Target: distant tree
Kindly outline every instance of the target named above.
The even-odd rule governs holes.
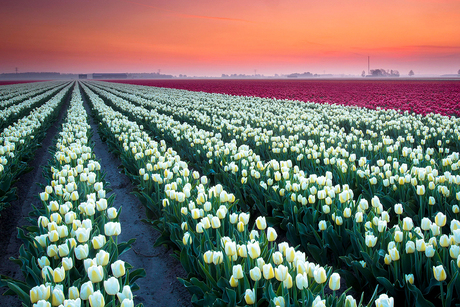
[[[409,76],[413,76],[414,74],[413,70],[410,70],[409,75]]]
[[[460,76],[460,70],[459,68],[458,73]]]
[[[364,77],[366,76],[366,74],[364,70],[363,69],[361,76]],[[460,74],[460,69],[459,72]]]

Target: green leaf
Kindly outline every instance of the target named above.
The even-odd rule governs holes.
[[[434,307],[436,306],[426,299],[425,298],[420,290],[420,289],[409,283],[406,283],[407,286],[411,293],[414,295],[415,299],[415,306],[420,307]]]
[[[383,277],[376,277],[377,281],[386,289],[391,296],[396,296],[395,286],[387,279]]]
[[[30,289],[28,286],[18,281],[14,282],[13,283],[12,281],[7,283],[8,287],[18,295],[23,302],[29,303],[30,301],[30,296],[24,290],[24,288]],[[19,286],[22,285],[22,287]]]

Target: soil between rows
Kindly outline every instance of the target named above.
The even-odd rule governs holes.
[[[146,217],[144,207],[136,197],[131,194],[133,187],[128,177],[117,167],[121,164],[119,159],[109,151],[107,144],[102,141],[93,118],[89,116],[89,121],[93,132],[94,150],[96,156],[100,161],[101,167],[106,173],[106,180],[110,183],[110,187],[116,195],[114,206],[118,208],[122,206],[120,220],[122,231],[119,240],[126,241],[132,238],[137,238],[131,250],[119,257],[128,262],[136,268],[145,268],[147,276],[136,281],[141,289],[135,292],[135,304],[142,303],[146,306],[192,306],[190,293],[177,279],[177,277],[186,278],[186,273],[180,262],[171,255],[173,251],[163,246],[153,247],[154,243],[160,234],[151,227],[140,221]],[[87,113],[91,114],[86,100],[85,105]]]
[[[135,268],[145,268],[147,275],[136,282],[141,287],[139,291],[134,292],[136,304],[142,303],[146,306],[192,306],[190,294],[182,284],[178,281],[177,277],[186,277],[186,273],[178,260],[172,257],[173,251],[163,247],[152,247],[159,234],[153,228],[143,223],[141,219],[146,218],[144,208],[137,198],[131,194],[133,187],[129,179],[118,167],[121,163],[115,155],[109,152],[108,147],[101,139],[97,129],[97,125],[92,117],[88,105],[84,102],[93,134],[92,140],[96,143],[94,150],[96,158],[100,160],[101,168],[106,174],[106,179],[112,191],[108,196],[115,192],[116,196],[114,204],[116,208],[123,207],[120,218],[122,230],[119,240],[126,241],[132,238],[137,238],[132,249],[119,258],[130,263]],[[42,175],[42,171],[51,155],[48,150],[60,128],[67,111],[70,99],[70,95],[63,106],[55,123],[49,128],[40,148],[36,151],[35,158],[28,163],[34,169],[30,172],[22,175],[16,185],[19,199],[11,203],[11,206],[1,212],[0,223],[0,251],[0,274],[23,280],[22,274],[19,266],[8,260],[11,257],[18,257],[20,247],[22,243],[17,237],[17,227],[25,226],[28,214],[32,209],[32,204],[40,207],[39,193],[43,191],[37,183],[45,183]],[[22,306],[17,296],[0,296],[0,307],[7,306]],[[0,287],[0,293],[6,292],[7,288]]]

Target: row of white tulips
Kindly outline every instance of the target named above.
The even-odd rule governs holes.
[[[54,96],[56,93],[64,88],[70,84],[66,83],[62,83],[52,88],[41,94],[33,96],[17,104],[11,105],[2,110],[0,115],[0,119],[2,123],[9,123],[11,119],[18,114],[20,114],[25,111],[26,112],[29,110],[40,106],[39,103],[44,101]]]
[[[266,283],[276,276],[277,282],[283,282],[281,288],[291,289],[294,283],[291,274],[297,277],[295,292],[300,290],[299,295],[306,284],[320,285],[325,283],[327,279],[325,268],[306,262],[304,253],[297,252],[286,243],[280,244],[279,251],[269,253],[265,259],[260,257],[260,245],[266,246],[277,238],[276,231],[267,227],[264,217],[258,220],[258,230],[250,231],[248,224],[250,214],[242,212],[231,212],[234,208],[235,197],[223,190],[221,186],[207,187],[207,177],[200,177],[197,171],[191,174],[186,165],[171,149],[167,149],[163,142],[157,144],[151,140],[138,124],[129,121],[127,117],[113,110],[88,88],[84,87],[96,111],[113,135],[113,139],[118,141],[123,160],[131,157],[132,161],[127,162],[138,166],[140,180],[146,182],[152,179],[157,183],[157,187],[164,187],[166,198],[163,202],[165,213],[180,219],[180,225],[183,235],[180,248],[184,248],[191,253],[196,252],[196,248],[188,247],[195,245],[206,248],[201,251],[204,263],[219,267],[218,271],[227,273],[230,286],[236,288],[239,284],[258,283],[263,270]],[[246,304],[254,304],[255,288],[244,291]],[[339,275],[335,273],[329,279],[329,286],[336,291],[339,286]],[[207,237],[206,242],[211,242],[209,235],[218,238],[215,245],[201,245],[203,235]],[[284,297],[275,297],[273,303],[284,306]],[[347,303],[357,304],[352,297],[347,297]],[[298,262],[299,266],[292,266],[293,261]],[[246,235],[232,237],[239,233]],[[217,269],[208,268],[210,272]],[[323,301],[318,298],[317,302]]]
[[[34,109],[28,115],[21,118],[3,130],[0,134],[0,210],[10,202],[14,197],[14,190],[11,186],[15,179],[26,169],[27,165],[24,161],[31,157],[39,144],[36,140],[42,138],[47,127],[49,127],[51,118],[56,115],[65,98],[69,91],[71,86],[67,85],[42,105]]]
[[[281,101],[261,98],[223,95],[191,92],[179,90],[105,83],[105,88],[110,87],[113,93],[144,106],[150,105],[161,112],[188,117],[197,123],[211,126],[226,136],[229,132],[234,137],[245,142],[251,139],[257,144],[270,142],[273,149],[297,151],[302,148],[291,141],[311,140],[319,146],[319,142],[324,142],[326,147],[338,145],[348,151],[354,147],[365,151],[372,145],[370,151],[390,150],[395,146],[412,148],[415,140],[419,139],[422,146],[430,140],[436,140],[434,146],[446,146],[459,140],[458,118],[442,116],[433,114],[426,117],[390,110],[370,110],[362,108],[328,105],[320,105],[309,103],[290,101]],[[347,133],[339,124],[346,121],[351,127]],[[396,135],[389,135],[396,130]],[[374,145],[383,143],[377,147]]]
[[[111,205],[113,197],[107,199],[100,165],[96,160],[88,139],[90,127],[87,122],[87,115],[82,102],[78,83],[72,94],[72,98],[65,122],[59,135],[53,159],[50,164],[50,182],[39,196],[45,208],[37,210],[40,214],[36,223],[35,232],[29,234],[32,244],[26,246],[27,257],[22,254],[20,259],[25,267],[26,263],[30,268],[22,268],[33,275],[33,280],[38,283],[30,289],[30,293],[24,293],[25,285],[17,281],[9,280],[4,281],[12,290],[17,292],[28,306],[32,304],[36,307],[53,306],[89,306],[95,307],[112,306],[135,306],[131,289],[134,284],[133,272],[129,272],[130,265],[116,258],[131,244],[117,244],[117,237],[121,232],[121,226],[118,220],[118,211]],[[135,275],[142,276],[142,272],[137,271]]]
[[[16,84],[4,86],[0,86],[0,109],[3,109],[13,104],[17,104],[31,97],[35,96],[44,92],[50,89],[63,84],[63,81],[58,81],[54,82],[35,82],[31,84]]]
[[[458,153],[450,153],[446,150],[447,157],[442,159],[442,165],[450,167],[450,171],[455,172],[453,176],[449,171],[440,172],[430,166],[422,167],[413,166],[408,169],[407,164],[398,162],[395,158],[377,160],[377,165],[370,167],[364,157],[356,161],[356,154],[345,155],[348,159],[343,159],[337,163],[343,170],[346,162],[356,162],[350,168],[358,174],[360,178],[366,178],[370,185],[376,185],[379,179],[381,186],[390,187],[394,190],[402,190],[413,189],[420,198],[420,202],[423,202],[422,196],[426,199],[425,204],[432,206],[437,202],[442,202],[445,198],[456,194],[459,182],[457,172]],[[267,176],[258,183],[266,188],[271,187],[285,197],[286,191],[294,203],[296,202],[300,205],[314,204],[324,199],[322,209],[327,216],[331,211],[330,206],[334,200],[330,197],[331,179],[327,186],[311,186],[310,183],[315,184],[316,175],[302,180],[303,172],[299,181],[297,182],[299,169],[292,171],[292,162],[288,161],[284,162],[284,170],[280,170],[279,162],[271,160],[270,164],[274,165],[273,169],[268,169]],[[431,217],[435,220],[434,216],[422,218],[423,225],[419,225],[428,230],[427,222],[433,237],[424,239],[429,242],[427,257],[429,258],[436,254],[446,255],[442,248],[450,247],[451,257],[456,259],[459,255],[455,251],[458,247],[454,239],[454,233],[457,229],[457,222],[454,218],[451,223],[451,232],[441,236],[440,226],[430,221]],[[246,149],[231,157],[235,160],[225,166],[226,170],[236,172],[241,171],[240,176],[242,182],[247,181],[248,174],[257,179],[264,167],[256,167],[260,158],[251,151]],[[346,204],[337,215],[333,210],[330,223],[341,226],[344,219],[349,219],[352,211],[358,223],[363,221],[363,212],[353,199],[348,196],[349,192],[345,191],[341,192],[340,188],[334,187],[333,193],[337,192],[340,203],[352,202],[352,204]],[[386,228],[390,218],[387,211],[383,210],[383,206],[381,204],[374,206],[378,209],[371,214],[376,216],[368,216],[362,224],[367,226],[362,233],[369,229],[372,221],[376,227],[375,234],[380,233]],[[415,243],[415,239],[404,245],[398,245],[399,250],[395,250],[395,242],[401,242],[402,234],[397,224],[395,230],[396,241],[386,242],[382,249],[392,250],[393,258],[397,259],[396,252],[402,252],[401,247],[408,245],[409,254],[412,250],[410,246]],[[412,160],[422,159],[420,149],[413,151],[408,147],[402,149],[402,157],[410,156]],[[370,247],[375,247],[376,238],[372,232],[361,239]],[[445,222],[445,214],[441,212],[436,213],[436,221],[441,224]],[[136,111],[140,108],[130,105],[125,101],[119,106],[129,106],[130,111]],[[297,192],[295,186],[301,186],[303,191],[308,190],[308,192],[299,193],[293,193],[290,187],[294,186],[294,192]],[[320,230],[324,230],[327,226],[326,221],[320,221],[319,226]],[[453,205],[450,209],[454,214],[458,213],[458,205]],[[385,263],[389,264],[391,260],[389,252],[385,257]],[[424,157],[426,161],[433,165],[433,159]],[[434,192],[431,196],[425,195],[425,190]],[[106,95],[114,101],[121,102],[112,96]],[[248,157],[244,162],[239,161],[242,157]],[[433,150],[427,149],[427,157]],[[439,244],[433,244],[438,236]],[[417,252],[423,252],[424,248],[420,247]],[[412,223],[407,219],[404,225]],[[445,265],[449,266],[449,261],[444,261]],[[180,137],[180,130],[175,135]],[[377,198],[373,203],[380,203]],[[403,208],[400,203],[396,208]],[[398,209],[398,216],[403,209]],[[426,246],[419,241],[419,246]],[[421,233],[419,226],[416,232]],[[283,185],[287,183],[287,190]],[[453,244],[446,244],[447,240]],[[167,128],[171,126],[168,121]],[[452,271],[451,276],[456,273]],[[383,168],[384,172],[379,170]]]

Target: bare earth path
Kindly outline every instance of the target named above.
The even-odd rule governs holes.
[[[135,304],[142,303],[147,307],[154,306],[192,306],[190,294],[176,278],[187,276],[179,261],[172,257],[173,251],[163,247],[152,247],[159,234],[152,227],[143,223],[141,219],[146,218],[144,207],[136,197],[130,193],[133,187],[128,177],[117,167],[121,164],[119,160],[114,154],[110,153],[107,144],[102,141],[93,118],[89,117],[90,124],[93,132],[94,150],[96,156],[100,161],[101,167],[106,173],[106,180],[110,183],[110,187],[116,195],[114,203],[115,207],[122,207],[120,221],[122,226],[121,241],[127,241],[132,238],[136,238],[133,248],[121,256],[123,260],[128,262],[136,268],[145,268],[147,275],[137,282],[141,289],[135,292]],[[86,111],[91,114],[87,103],[85,103]]]

